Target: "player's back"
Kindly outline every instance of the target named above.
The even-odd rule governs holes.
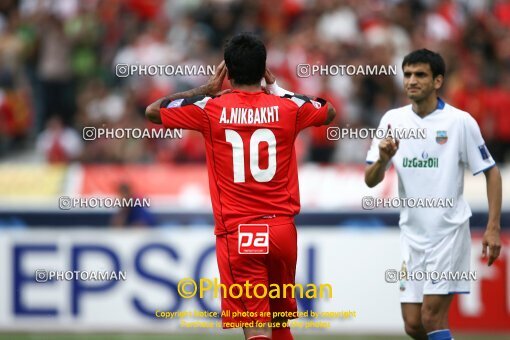
[[[183,122],[184,126],[168,123],[168,119],[181,115],[178,110],[188,113],[188,117],[195,119],[191,126],[201,125],[200,130],[205,138],[211,197],[216,225],[215,234],[236,231],[238,225],[244,223],[266,223],[274,225],[292,222],[293,216],[299,212],[299,194],[294,143],[297,133],[302,129],[311,125],[322,125],[326,118],[327,108],[302,96],[279,97],[261,92],[246,92],[234,90],[230,93],[215,98],[203,97],[186,99],[178,104],[179,108],[168,104],[169,116],[164,122],[167,127],[183,127],[190,122]]]

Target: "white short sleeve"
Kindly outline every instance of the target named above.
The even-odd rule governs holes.
[[[485,144],[485,142],[481,134],[479,127],[473,117],[468,115],[464,121],[464,139],[462,157],[463,162],[470,168],[471,172],[475,175],[490,168],[496,164],[489,152]]]

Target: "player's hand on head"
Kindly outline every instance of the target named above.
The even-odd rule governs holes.
[[[226,65],[224,60],[217,66],[215,74],[210,77],[206,85],[206,94],[215,96],[230,92],[230,89],[225,90],[221,90],[227,71]]]
[[[264,77],[266,84],[265,88],[264,86],[261,87],[263,91],[267,94],[271,94],[277,96],[294,95],[294,93],[290,91],[286,90],[282,88],[277,84],[275,76],[272,73],[267,67],[265,71]]]
[[[262,91],[266,93],[267,94],[274,94],[276,78],[275,77],[270,70],[266,67],[264,75],[264,79],[266,84],[266,86],[261,86]]]
[[[491,266],[494,262],[499,256],[501,248],[499,229],[499,226],[495,227],[488,226],[486,231],[483,236],[482,245],[482,254],[483,258],[487,258],[487,247],[488,249],[488,266]]]
[[[269,69],[269,68],[266,67],[264,77],[266,84],[271,84],[275,83],[276,79],[275,77]]]

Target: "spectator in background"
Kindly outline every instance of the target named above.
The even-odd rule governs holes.
[[[48,119],[50,114],[57,112],[61,117],[62,121],[67,125],[71,125],[74,121],[75,107],[75,101],[73,87],[73,77],[71,64],[72,42],[66,34],[64,30],[64,24],[57,16],[51,14],[43,15],[39,20],[39,56],[37,68],[37,78],[38,76],[42,100],[39,114],[43,123]]]
[[[0,155],[9,149],[13,149],[17,150],[19,145],[15,145],[29,134],[30,120],[30,103],[27,92],[27,86],[17,86],[17,81],[22,65],[23,41],[21,37],[17,32],[17,28],[19,23],[19,18],[16,11],[10,11],[4,22],[0,22]]]
[[[323,77],[322,90],[318,95],[321,98],[327,98],[336,109],[337,113],[333,121],[327,126],[318,127],[308,132],[310,136],[310,149],[309,161],[323,164],[332,163],[337,141],[328,139],[327,137],[328,133],[327,131],[329,127],[339,127],[343,117],[342,116],[343,104],[340,98],[335,97],[327,88],[327,84],[326,77]]]
[[[509,148],[505,98],[507,94],[505,72],[510,56],[510,1],[436,0],[391,1],[379,0],[290,0],[278,1],[207,0],[185,1],[140,0],[118,1],[67,1],[3,0],[0,5],[0,80],[9,79],[13,92],[0,84],[0,124],[0,150],[14,154],[22,148],[33,149],[27,128],[40,132],[51,114],[58,113],[67,126],[78,128],[86,126],[100,127],[133,126],[148,104],[166,93],[184,91],[204,82],[207,77],[203,75],[143,76],[116,77],[115,64],[210,65],[218,59],[224,39],[240,31],[258,32],[268,44],[268,64],[285,87],[300,93],[323,94],[342,103],[342,122],[358,128],[375,127],[382,113],[407,101],[402,92],[402,76],[320,76],[298,77],[296,69],[298,64],[325,65],[393,65],[412,49],[426,48],[439,51],[445,58],[449,72],[445,86],[445,99],[474,114],[488,143],[493,146],[495,160],[504,160]],[[187,133],[181,141],[154,141],[139,144],[111,140],[87,141],[84,161],[91,163],[163,162],[168,163],[203,163],[204,157],[194,148],[196,136]],[[353,139],[330,142],[321,139],[326,134],[318,130],[298,138],[296,146],[306,161],[338,161],[362,164],[364,153],[351,151],[367,149],[365,141]]]
[[[491,95],[491,100],[488,109],[493,115],[494,134],[494,138],[491,138],[491,145],[493,152],[493,156],[496,162],[510,162],[510,118],[509,114],[510,106],[510,63],[502,75],[500,84],[493,89]]]
[[[153,214],[146,208],[142,206],[137,206],[135,205],[131,207],[125,207],[121,208],[118,212],[113,215],[111,221],[111,225],[118,228],[131,227],[153,227],[157,225],[156,220]],[[118,189],[119,197],[127,199],[133,199],[137,198],[133,192],[130,185],[124,182],[119,184]]]
[[[47,123],[46,129],[37,137],[36,148],[45,158],[48,163],[67,163],[78,160],[80,159],[83,148],[83,146],[81,137],[74,129],[64,126],[60,116],[52,116]]]

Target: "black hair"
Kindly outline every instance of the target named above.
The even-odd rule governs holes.
[[[242,85],[250,85],[259,84],[264,75],[266,66],[266,49],[262,41],[257,37],[250,33],[240,33],[228,41],[227,42],[224,51],[224,58],[230,78],[237,84]]]
[[[427,49],[420,49],[412,52],[405,56],[402,63],[402,70],[407,65],[411,65],[421,63],[428,64],[432,72],[433,78],[435,78],[439,75],[442,75],[444,78],[445,70],[445,63],[441,55],[435,52],[431,51]]]

